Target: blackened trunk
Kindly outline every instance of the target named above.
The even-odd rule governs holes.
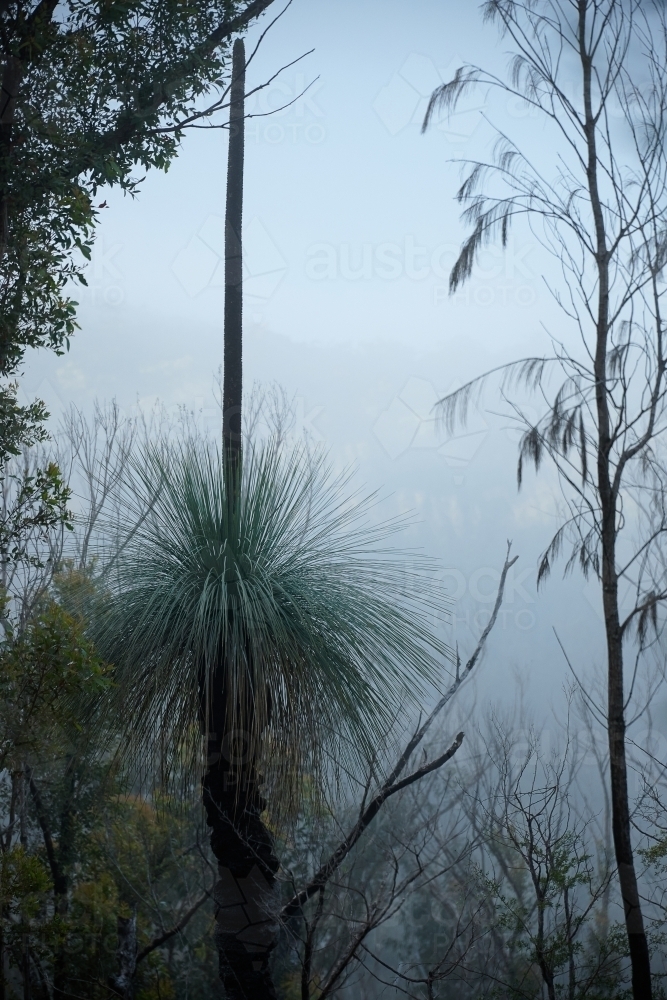
[[[278,925],[275,898],[275,877],[279,863],[273,851],[273,837],[261,819],[266,804],[260,794],[254,747],[233,745],[244,734],[228,732],[224,669],[215,671],[208,699],[201,690],[209,742],[207,768],[203,782],[203,799],[211,832],[211,846],[218,863],[218,881],[213,892],[216,905],[216,943],[218,948],[220,977],[228,1000],[277,1000],[269,969],[270,955],[277,942]],[[236,39],[233,48],[226,203],[223,399],[223,452],[228,501],[234,509],[240,502],[242,441],[242,398],[243,268],[242,249],[245,95],[245,52],[243,40]],[[252,728],[252,712],[248,705],[242,715],[248,729]]]
[[[240,463],[242,439],[242,323],[243,297],[242,230],[243,213],[245,56],[244,42],[239,39],[234,42],[230,99],[229,134],[225,229],[224,358],[223,385],[223,446],[227,476],[235,477]]]
[[[269,969],[271,953],[277,942],[278,928],[275,877],[279,863],[273,851],[273,837],[260,817],[266,805],[259,791],[259,778],[253,756],[248,757],[246,745],[234,746],[230,737],[221,738],[216,732],[209,732],[208,764],[203,783],[203,799],[211,832],[211,846],[218,863],[219,879],[214,890],[216,909],[216,943],[218,948],[220,977],[228,1000],[277,1000]]]

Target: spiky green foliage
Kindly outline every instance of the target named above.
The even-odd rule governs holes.
[[[130,753],[149,749],[166,763],[185,752],[195,762],[201,739],[201,691],[211,698],[211,685],[225,683],[228,732],[244,731],[248,753],[263,745],[265,765],[285,789],[294,789],[304,768],[322,774],[322,762],[366,756],[381,740],[404,703],[442,675],[447,649],[437,638],[437,619],[444,609],[436,594],[433,562],[387,546],[387,539],[405,522],[393,521],[373,528],[368,520],[373,497],[364,499],[350,490],[349,475],[334,475],[325,458],[298,447],[284,455],[274,442],[245,449],[240,503],[234,504],[225,486],[221,448],[192,435],[179,443],[166,442],[146,448],[125,485],[127,529],[119,535],[107,575],[110,597],[96,617],[96,642],[117,669],[117,685]]]

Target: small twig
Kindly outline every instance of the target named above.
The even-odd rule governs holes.
[[[309,1000],[310,996],[310,986],[315,934],[323,913],[325,890],[325,886],[320,886],[319,895],[316,911],[312,923],[307,926],[306,938],[304,948],[304,956],[302,969],[301,988],[302,1000]]]
[[[211,896],[210,891],[205,891],[203,895],[197,901],[184,915],[178,923],[172,928],[156,938],[139,952],[136,959],[137,964],[145,958],[152,952],[163,945],[174,936],[182,931],[194,915]]]
[[[219,125],[195,126],[193,122],[209,117],[218,111],[231,107],[232,100],[225,102],[229,89],[228,87],[218,100],[207,108],[199,112],[195,112],[185,119],[172,125],[160,127],[151,130],[151,134],[159,134],[177,132],[182,129],[195,127],[216,128],[228,128],[228,121]],[[268,87],[283,71],[293,66],[314,52],[312,48],[281,67],[267,80],[263,83],[250,90],[244,95],[245,99]],[[274,114],[296,103],[319,78],[319,76],[314,79],[297,95],[290,101],[284,105],[262,114],[251,114],[244,116],[247,118],[260,117]]]
[[[292,4],[293,0],[288,0],[285,6],[267,26],[261,33],[257,42],[249,57],[246,59],[246,70],[256,55],[265,37],[273,27],[284,15]]]
[[[576,672],[572,663],[554,626],[553,631],[565,659],[567,665],[573,676],[583,698],[591,713],[596,719],[600,725],[605,726],[605,720],[599,711],[593,700],[586,690],[584,685]]]

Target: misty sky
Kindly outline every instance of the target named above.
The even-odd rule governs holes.
[[[452,441],[436,432],[432,407],[438,396],[493,364],[549,348],[543,324],[558,333],[559,318],[539,272],[549,265],[528,233],[516,231],[506,253],[490,247],[469,285],[452,299],[447,294],[447,276],[463,234],[455,197],[459,172],[449,161],[488,150],[492,137],[483,115],[535,141],[540,126],[519,103],[478,95],[450,123],[419,134],[426,101],[433,88],[467,59],[499,70],[506,63],[505,46],[492,25],[484,25],[477,5],[443,0],[296,0],[265,41],[249,70],[248,86],[257,85],[307,49],[316,50],[253,100],[247,134],[245,219],[246,291],[245,383],[277,381],[296,397],[297,421],[331,450],[336,463],[355,462],[360,482],[387,495],[385,513],[412,510],[419,522],[405,538],[441,559],[458,620],[453,636],[465,649],[483,625],[508,537],[519,554],[504,613],[476,683],[480,705],[514,697],[515,670],[542,703],[558,698],[567,673],[552,630],[556,628],[574,661],[584,672],[604,661],[596,588],[576,577],[535,592],[536,561],[557,523],[555,478],[547,472],[516,493],[516,435],[492,391],[486,398],[487,409]],[[226,132],[201,130],[188,133],[179,157],[167,174],[149,174],[136,201],[108,193],[87,288],[80,296],[80,326],[67,357],[56,359],[42,352],[30,359],[22,384],[26,395],[45,397],[54,415],[72,401],[87,409],[95,398],[117,398],[123,409],[160,400],[194,409],[212,426],[218,417],[212,397],[213,376],[222,359],[222,218],[224,210]],[[314,77],[319,77],[304,97],[274,117],[265,112],[292,100]],[[542,151],[547,161],[553,154],[545,135]]]

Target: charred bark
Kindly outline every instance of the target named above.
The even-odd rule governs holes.
[[[225,272],[224,339],[223,414],[223,443],[227,474],[236,478],[240,459],[242,439],[242,365],[243,295],[242,231],[243,211],[245,84],[245,52],[243,40],[236,39],[233,49],[232,79],[230,95],[229,135],[225,227]]]
[[[279,925],[275,897],[275,878],[279,863],[273,849],[273,837],[261,818],[266,805],[259,789],[259,776],[254,759],[239,763],[228,737],[223,739],[210,731],[208,764],[203,783],[203,799],[211,834],[211,846],[218,863],[218,879],[213,892],[216,909],[216,943],[218,948],[220,977],[229,1000],[274,1000],[277,996],[271,978],[269,966],[271,954],[277,942]]]

